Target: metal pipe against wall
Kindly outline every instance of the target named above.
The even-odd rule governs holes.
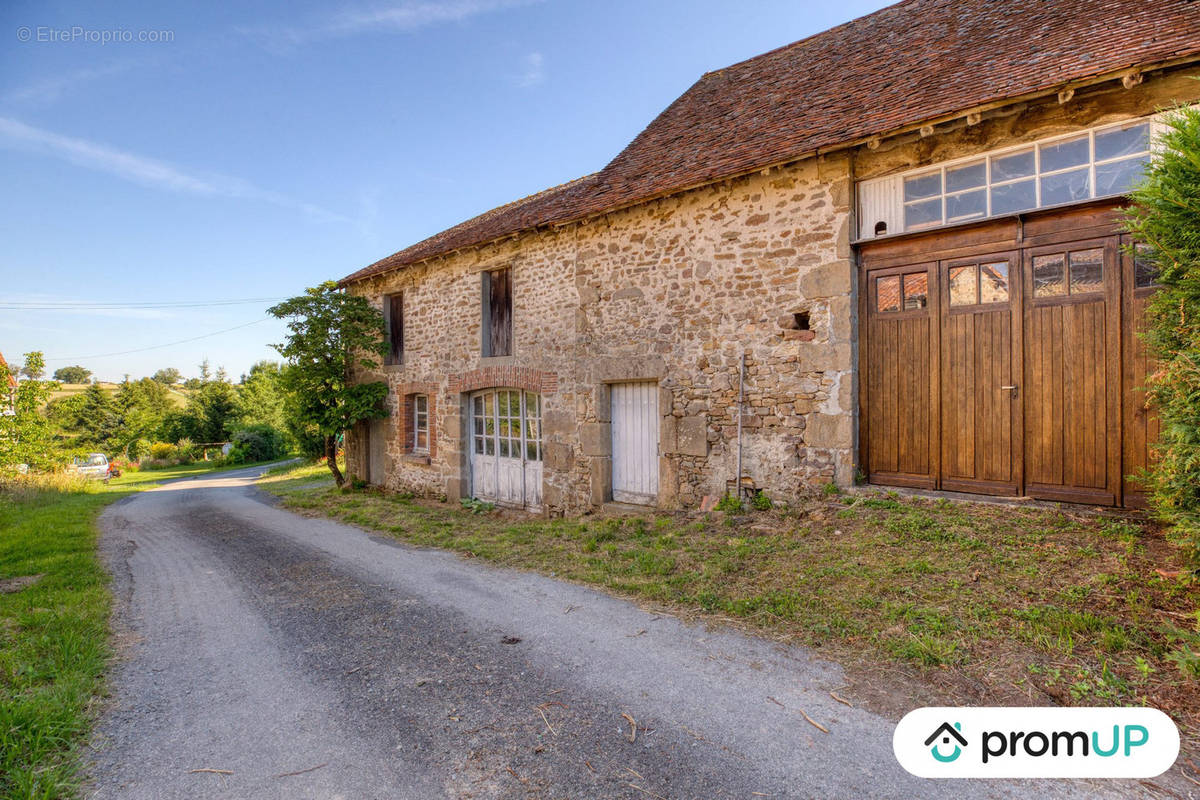
[[[743,411],[744,401],[744,381],[746,356],[744,350],[740,358],[739,371],[739,387],[737,407],[737,458],[736,473],[734,481],[736,496],[740,501],[742,491],[743,454],[742,445]]]

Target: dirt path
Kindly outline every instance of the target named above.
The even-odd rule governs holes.
[[[124,656],[113,673],[113,699],[96,736],[90,791],[92,797],[562,798],[1081,797],[1137,795],[1138,784],[927,782],[906,775],[891,754],[892,722],[832,699],[844,683],[838,666],[812,659],[806,652],[735,634],[694,628],[588,589],[533,575],[492,568],[444,553],[407,548],[344,525],[299,517],[271,506],[251,485],[258,469],[172,484],[133,496],[110,508],[102,518],[103,546],[118,597],[116,622]]]

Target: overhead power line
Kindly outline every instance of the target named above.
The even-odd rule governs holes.
[[[45,358],[47,362],[56,361],[84,361],[102,358],[125,355],[153,350],[196,341],[252,326],[272,319],[270,316],[255,321],[181,340],[140,348],[125,351],[85,356]]]
[[[10,301],[0,299],[0,310],[105,310],[183,308],[190,308],[239,305],[272,302],[286,299],[282,297],[265,297],[224,300],[198,301],[141,301],[119,302],[63,301]]]

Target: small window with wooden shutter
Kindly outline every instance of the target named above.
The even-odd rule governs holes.
[[[387,336],[387,352],[385,358],[385,365],[397,365],[403,362],[404,339],[403,294],[385,295],[384,302],[385,325]]]
[[[482,272],[482,356],[487,357],[508,356],[512,354],[512,316],[511,271],[507,269]]]

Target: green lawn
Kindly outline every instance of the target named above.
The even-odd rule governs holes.
[[[96,555],[96,517],[109,503],[161,481],[214,471],[212,464],[202,463],[162,470],[129,472],[107,484],[64,477],[26,478],[0,483],[0,799],[70,797],[77,793],[79,752],[89,730],[108,657],[108,621],[110,598],[106,575]]]
[[[902,674],[932,688],[922,697],[950,704],[1152,704],[1175,716],[1193,753],[1200,747],[1200,583],[1183,566],[1183,556],[1155,526],[1078,509],[957,503],[884,494],[830,494],[813,497],[793,508],[735,514],[653,513],[628,518],[540,519],[368,490],[344,492],[319,482],[324,468],[307,467],[267,477],[260,485],[282,497],[285,507],[382,531],[413,544],[443,548],[608,589],[685,617],[726,621],[775,638],[811,645],[877,684],[881,666],[889,675]]]

